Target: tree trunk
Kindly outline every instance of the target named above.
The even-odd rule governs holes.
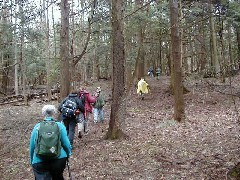
[[[21,20],[21,33],[20,42],[21,40],[20,45],[20,63],[22,74],[22,88],[23,92],[22,93],[24,97],[24,104],[27,105],[28,105],[27,92],[26,86],[27,82],[26,71],[26,64],[24,54],[24,46],[25,48],[24,43],[24,22],[23,5],[24,4],[21,0],[20,3],[20,7],[19,5],[20,10]]]
[[[123,8],[123,0],[112,0],[112,48],[113,70],[113,78],[112,76],[113,82],[112,93],[113,101],[111,107],[111,111],[109,124],[109,128],[107,133],[106,136],[107,139],[118,139],[124,137],[123,128],[124,128],[126,112],[126,103],[125,80],[125,53],[124,48],[123,25],[123,16],[122,12]]]
[[[221,22],[218,23],[221,23],[219,33],[220,38],[219,51],[220,51],[219,55],[219,59],[221,59],[220,68],[221,72],[220,70],[221,74],[221,80],[224,84],[225,82],[226,70],[227,64],[224,52],[225,52],[225,47],[226,49],[225,45],[223,36],[224,36],[223,30],[224,28],[224,23],[222,19],[221,18]]]
[[[217,44],[216,35],[215,26],[212,14],[212,6],[213,6],[210,2],[209,4],[209,8],[210,24],[211,40],[212,44],[211,45],[212,60],[212,64],[211,64],[213,68],[214,72],[212,73],[216,74],[220,72],[220,66],[218,58]]]
[[[18,53],[17,38],[17,16],[15,15],[16,16],[15,19],[15,23],[14,27],[15,25],[14,32],[14,57],[15,60],[14,73],[15,71],[14,76],[14,85],[15,95],[18,95],[19,93],[18,75],[18,67],[19,69],[18,60],[18,56],[17,51]]]
[[[61,59],[60,65],[61,81],[60,96],[61,100],[67,96],[70,92],[70,78],[71,80],[69,68],[69,55],[70,57],[69,48],[69,7],[68,0],[61,0],[61,23],[60,42],[60,61]]]
[[[172,52],[173,71],[172,76],[173,74],[173,80],[174,100],[174,119],[178,121],[182,121],[183,120],[185,115],[184,112],[184,104],[183,93],[182,74],[182,67],[181,43],[181,39],[179,27],[178,8],[178,0],[170,0],[170,10],[171,32]]]
[[[237,60],[238,58],[237,63],[238,68],[237,66],[238,70],[240,67],[240,28],[238,28],[240,27],[236,28],[237,40],[237,42],[238,56]]]
[[[95,81],[99,81],[100,75],[100,65],[99,58],[97,54],[98,49],[99,45],[98,43],[99,41],[99,35],[98,33],[97,38],[94,43],[94,48],[93,52],[94,50],[93,54],[94,52],[93,57],[94,55],[93,60],[93,80]]]
[[[139,45],[138,50],[137,58],[136,62],[137,64],[136,69],[137,67],[136,75],[137,79],[139,79],[143,77],[144,77],[144,63],[145,59],[144,61],[145,56],[144,45],[143,43],[144,39],[145,23],[139,22],[138,31],[138,36],[137,34],[138,39],[138,43],[137,44]],[[136,4],[136,8],[138,8],[142,6],[143,5],[143,1],[141,0],[135,0]]]
[[[228,24],[227,27],[227,38],[228,46],[229,58],[230,68],[229,66],[228,71],[231,70],[229,71],[233,70],[234,64],[233,58],[232,47],[232,39],[231,41],[232,34],[230,28],[230,24]]]
[[[7,29],[1,29],[0,39],[1,45],[0,43],[1,49],[0,53],[1,57],[1,62],[0,67],[4,67],[0,70],[1,73],[0,76],[2,79],[0,84],[0,90],[4,90],[3,91],[2,93],[6,94],[8,93],[9,79],[9,54],[6,50],[4,51],[1,50],[5,48],[7,49],[9,48],[8,44],[9,38],[8,40]],[[3,26],[8,24],[7,15],[7,10],[5,9],[0,9],[0,15],[2,18],[0,21],[0,22],[2,25]]]
[[[53,55],[55,62],[57,58],[57,41],[56,34],[56,30],[55,25],[56,27],[55,23],[54,14],[54,10],[52,6],[52,21],[53,35],[54,47],[54,51]]]
[[[15,64],[16,64],[14,68],[14,73],[15,71],[14,76],[14,87],[15,95],[18,95],[19,93],[18,78],[18,61],[17,57],[18,59],[17,52],[17,46],[15,43],[14,54]]]
[[[46,9],[46,4],[44,3],[47,3],[47,8],[48,6],[48,1],[46,2],[43,0],[43,10],[44,8],[43,15],[43,28],[44,26],[43,32],[45,32],[45,43],[44,54],[43,52],[44,56],[44,57],[47,73],[47,85],[48,101],[52,100],[51,99],[51,85],[50,78],[51,80],[50,75],[50,54],[49,37],[49,23],[48,12],[48,8]],[[45,10],[45,8],[47,12],[46,14]]]
[[[207,51],[206,46],[205,35],[206,35],[205,33],[204,24],[203,25],[204,19],[205,18],[202,14],[201,18],[202,20],[200,25],[199,26],[200,39],[199,39],[201,47],[200,64],[200,71],[204,71],[205,67],[207,63]]]

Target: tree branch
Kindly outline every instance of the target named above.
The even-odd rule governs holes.
[[[11,65],[9,65],[5,67],[1,67],[0,70],[3,70],[14,66],[20,63],[17,63],[19,62],[15,63]]]
[[[73,58],[73,63],[75,67],[76,65],[82,58],[85,54],[86,54],[88,45],[90,40],[91,34],[91,20],[93,19],[94,11],[95,13],[96,4],[97,0],[94,0],[91,14],[89,18],[88,19],[88,33],[87,37],[83,50],[81,54],[76,56]]]

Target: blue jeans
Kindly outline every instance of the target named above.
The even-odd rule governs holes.
[[[98,115],[101,123],[102,122],[104,121],[104,117],[103,108],[93,108],[93,110],[94,122],[97,123],[98,121]]]
[[[42,162],[40,163],[32,164],[33,172],[34,172],[35,180],[64,180],[63,173],[66,166],[66,164],[67,158],[64,158],[60,159],[54,159],[50,161]]]

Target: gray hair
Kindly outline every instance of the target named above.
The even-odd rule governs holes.
[[[42,113],[45,117],[46,116],[50,117],[54,115],[57,111],[54,105],[44,105],[44,107],[42,109]]]

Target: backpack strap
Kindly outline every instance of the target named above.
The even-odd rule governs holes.
[[[53,117],[49,118],[48,117],[43,120],[44,121],[55,121],[55,122],[57,121],[52,118]]]

